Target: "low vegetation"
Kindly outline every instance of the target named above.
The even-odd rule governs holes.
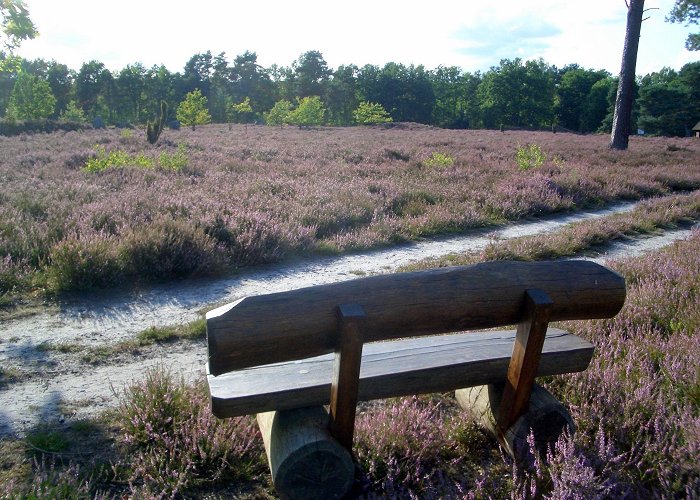
[[[615,214],[598,219],[569,224],[562,229],[552,233],[521,237],[503,241],[494,240],[481,251],[459,254],[452,254],[432,259],[428,259],[405,266],[402,270],[415,270],[451,266],[472,264],[478,262],[494,260],[544,260],[575,256],[612,242],[650,234],[662,230],[674,228],[681,224],[694,222],[700,219],[700,191],[695,191],[689,194],[674,195],[643,201],[633,210],[627,213]]]
[[[279,260],[298,253],[343,252],[499,224],[528,217],[603,205],[617,200],[641,198],[700,188],[699,143],[690,139],[634,138],[634,147],[624,155],[608,150],[606,137],[526,132],[455,131],[388,123],[393,127],[307,130],[251,126],[247,131],[212,125],[179,131],[165,130],[154,147],[138,136],[111,129],[0,138],[0,294],[39,294],[117,286],[136,281],[157,281],[225,273],[234,267]],[[533,168],[522,170],[516,158],[523,143],[533,150]]]
[[[375,402],[363,406],[358,417],[355,451],[362,474],[354,492],[361,496],[501,498],[515,496],[543,498],[692,497],[700,490],[700,469],[696,460],[700,449],[700,380],[698,376],[700,327],[700,232],[695,231],[688,240],[643,257],[609,263],[628,280],[628,297],[622,312],[614,319],[579,322],[563,325],[593,342],[597,348],[590,368],[579,374],[552,377],[540,381],[567,405],[578,427],[575,436],[562,438],[544,461],[538,458],[519,466],[503,456],[494,439],[483,432],[466,413],[460,411],[450,395],[433,395]],[[254,498],[272,496],[262,442],[251,416],[219,421],[210,416],[204,383],[189,385],[163,368],[152,371],[143,381],[120,391],[120,408],[95,421],[74,423],[61,429],[39,428],[23,440],[4,439],[0,445],[4,457],[0,495],[8,497],[141,497],[161,494],[192,498],[221,495]]]

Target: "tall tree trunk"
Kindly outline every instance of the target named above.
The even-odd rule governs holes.
[[[636,63],[644,6],[644,0],[629,0],[628,7],[627,24],[622,59],[621,69],[614,111],[610,148],[618,150],[627,150],[630,132],[632,108],[634,97],[634,87]]]

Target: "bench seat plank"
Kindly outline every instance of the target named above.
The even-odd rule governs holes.
[[[364,401],[398,396],[447,391],[505,380],[515,337],[515,331],[469,332],[364,344],[359,385],[359,400]],[[208,375],[213,414],[222,418],[277,410],[329,404],[334,355],[328,354],[302,360],[258,366],[216,376]],[[537,376],[553,375],[586,370],[593,353],[593,345],[577,336],[551,327],[546,336]]]

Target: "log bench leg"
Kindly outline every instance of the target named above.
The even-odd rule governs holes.
[[[341,498],[349,491],[354,479],[355,467],[350,453],[330,435],[328,427],[329,415],[323,406],[261,413],[256,416],[262,434],[274,486],[281,498],[296,499],[324,499]]]
[[[539,385],[534,384],[529,402],[529,408],[501,436],[497,424],[497,418],[504,388],[504,384],[491,384],[454,391],[456,398],[461,407],[471,412],[475,419],[499,440],[507,452],[517,460],[521,460],[528,455],[528,445],[527,441],[529,434],[533,433],[537,450],[543,455],[557,440],[565,431],[573,435],[575,428],[573,419],[564,406],[545,389]]]

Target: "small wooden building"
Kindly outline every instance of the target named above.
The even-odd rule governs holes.
[[[693,130],[693,136],[696,137],[700,138],[700,122],[699,122],[693,127],[692,132]]]

